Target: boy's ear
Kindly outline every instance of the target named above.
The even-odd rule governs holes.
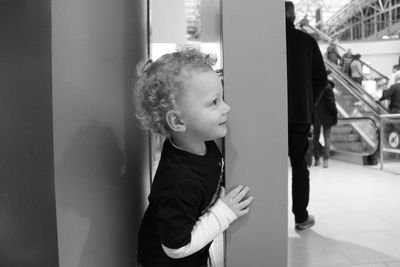
[[[184,122],[181,117],[181,113],[179,111],[175,110],[169,110],[166,115],[166,121],[170,129],[177,132],[184,132],[186,129]]]

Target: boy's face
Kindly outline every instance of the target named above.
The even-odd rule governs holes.
[[[198,141],[213,140],[225,136],[227,132],[227,115],[230,109],[230,107],[222,100],[223,90],[220,79],[216,73],[210,70],[210,71],[195,73],[188,85],[181,100],[182,118],[186,127],[185,135],[186,134]]]

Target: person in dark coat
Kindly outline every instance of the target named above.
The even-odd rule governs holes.
[[[331,127],[337,124],[338,119],[338,115],[335,100],[334,91],[333,93],[334,84],[328,75],[329,82],[326,88],[323,92],[321,96],[320,100],[316,105],[314,113],[314,130],[313,149],[315,162],[315,166],[320,166],[320,147],[319,140],[321,129],[321,125],[323,130],[324,143],[323,150],[323,167],[326,168],[328,167],[328,162],[330,154],[331,138]]]
[[[306,157],[308,146],[308,135],[312,120],[312,114],[315,97],[319,95],[325,87],[327,83],[327,76],[321,52],[315,39],[306,33],[295,28],[294,25],[295,16],[294,5],[291,1],[285,1],[286,29],[287,74],[288,104],[288,128],[289,156],[292,169],[292,209],[295,219],[295,228],[298,230],[304,230],[314,225],[315,221],[314,217],[308,214],[309,192],[310,188],[309,181],[309,171],[307,166]]]
[[[357,54],[353,56],[353,59],[351,63],[350,64],[350,75],[353,80],[357,83],[361,85],[362,85],[362,81],[365,79],[362,68],[362,62],[360,61],[361,55],[359,54]]]
[[[390,100],[389,111],[391,113],[400,113],[400,82],[389,87],[391,88],[388,89],[383,91],[382,97],[377,101]]]

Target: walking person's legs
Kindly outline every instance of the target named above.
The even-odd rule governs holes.
[[[295,217],[296,229],[299,230],[303,230],[311,227],[314,223],[314,218],[308,214],[307,208],[309,201],[309,173],[305,157],[307,151],[308,145],[307,137],[309,132],[310,126],[309,124],[289,124],[289,156],[292,168],[292,211]]]

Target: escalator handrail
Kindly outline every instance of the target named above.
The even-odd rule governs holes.
[[[378,132],[379,128],[375,121],[375,120],[370,117],[364,116],[361,117],[350,117],[344,118],[342,117],[338,118],[338,120],[343,121],[348,121],[367,120],[371,121],[374,126],[374,127]]]
[[[366,91],[359,85],[353,81],[350,77],[337,68],[335,65],[325,58],[324,59],[325,63],[332,72],[333,72],[344,81],[341,82],[347,90],[359,100],[368,105],[369,108],[374,112],[376,116],[378,116],[383,113],[388,115],[389,111],[380,103],[375,101],[375,99]],[[367,99],[364,97],[367,96]]]
[[[382,118],[393,118],[395,119],[400,118],[400,114],[396,113],[391,113],[393,114],[383,114],[379,116]]]
[[[338,73],[335,72],[337,80],[344,86],[347,91],[351,93],[356,99],[365,103],[372,111],[377,118],[380,114],[378,110],[364,99],[363,98],[358,87],[351,83],[353,82],[348,80],[350,78],[341,76],[341,72],[338,76]],[[328,66],[330,70],[332,70],[332,66]],[[327,64],[328,62],[329,64],[329,60],[325,60]],[[353,87],[353,90],[349,88],[350,86]]]
[[[349,91],[359,100],[364,102],[378,115],[380,114],[379,109],[376,109],[374,105],[378,105],[370,94],[361,88],[359,84],[355,83],[350,77],[345,74],[340,70],[332,63],[329,60],[325,59],[325,63],[329,68],[331,71],[334,70],[335,74],[343,80],[345,81],[341,84],[346,86],[344,87]],[[368,96],[368,101],[363,97],[364,95]],[[375,104],[371,106],[371,102]],[[384,108],[382,107],[378,106],[380,107],[378,108]],[[350,89],[355,89],[353,90]]]
[[[366,102],[368,101],[369,106],[380,114],[387,114],[390,112],[389,111],[382,103],[378,101],[371,95],[365,90],[362,87],[362,86],[353,81],[351,78],[340,70],[336,71],[341,77],[343,79],[353,88],[356,89],[358,94],[361,101]],[[330,62],[328,62],[328,64],[333,64]],[[368,98],[366,100],[365,96],[366,97]]]

